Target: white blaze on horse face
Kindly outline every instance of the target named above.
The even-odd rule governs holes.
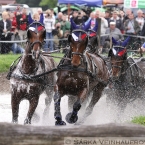
[[[117,52],[113,47],[113,54],[116,55],[117,53]]]
[[[35,31],[35,28],[33,27],[29,27],[29,30],[34,31]]]
[[[74,41],[78,41],[78,37],[73,33],[72,32],[72,36],[74,40]]]

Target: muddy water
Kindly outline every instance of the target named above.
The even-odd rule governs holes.
[[[99,101],[94,108],[93,112],[85,121],[84,125],[95,125],[99,124],[112,123],[116,122],[118,123],[125,122],[129,122],[134,116],[145,115],[145,105],[143,105],[141,100],[137,100],[130,104],[128,104],[125,110],[124,114],[122,114],[118,119],[117,114],[119,114],[118,110],[114,107],[113,106],[109,107],[106,103],[106,96],[104,95]],[[48,114],[47,119],[44,120],[42,116],[45,107],[44,98],[46,97],[45,94],[42,94],[40,98],[40,99],[36,112],[40,117],[39,121],[37,121],[34,119],[33,118],[32,125],[40,126],[38,125],[45,126],[53,126],[55,121],[53,116],[54,112],[54,109],[53,102],[51,103],[50,110]],[[10,94],[0,94],[0,122],[11,122],[12,115],[11,114],[11,101]],[[23,124],[24,120],[26,116],[29,105],[29,102],[25,100],[23,101],[22,101],[20,105],[19,116],[19,124]],[[65,117],[68,112],[67,99],[68,99],[66,95],[65,97],[62,98],[61,105],[61,110],[63,119],[65,122]],[[72,126],[72,125],[67,124],[67,125]]]

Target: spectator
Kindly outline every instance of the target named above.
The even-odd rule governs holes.
[[[124,24],[125,26],[125,33],[129,35],[135,35],[139,34],[140,30],[140,27],[138,23],[134,18],[133,12],[132,14],[128,15],[129,19],[126,20]],[[131,37],[129,42],[128,45],[132,45],[132,42],[136,41],[136,38],[132,37]]]
[[[96,20],[98,18],[99,18],[100,11],[98,10],[96,10],[95,15]]]
[[[59,12],[57,16],[55,24],[59,22],[62,22],[63,13],[61,12]]]
[[[125,22],[125,15],[124,11],[120,11],[119,14],[119,16],[123,23]]]
[[[38,14],[37,12],[33,14],[33,20],[35,21],[39,21],[40,19],[40,17],[39,12]]]
[[[26,39],[26,35],[28,24],[28,17],[27,13],[26,8],[23,8],[22,11],[22,13],[17,12],[16,16],[18,27],[20,39],[22,40]]]
[[[143,36],[145,36],[145,22],[140,35]]]
[[[79,11],[78,14],[78,15],[75,20],[76,25],[81,25],[86,22],[88,18],[87,17],[83,11]]]
[[[142,31],[143,26],[145,22],[145,21],[143,17],[143,11],[142,10],[138,10],[137,13],[137,17],[135,19],[138,23],[140,27],[140,31]]]
[[[11,51],[15,54],[21,53],[20,54],[24,52],[24,50],[19,43],[13,43],[11,47]],[[18,35],[18,31],[19,30],[15,29],[11,38],[11,41],[20,41],[20,36]]]
[[[63,37],[63,31],[61,29],[61,23],[58,23],[55,25],[55,29],[53,31],[53,36],[55,40],[54,41],[54,46],[58,46],[59,48],[57,49],[60,49],[61,45],[60,47],[61,44],[59,40],[60,39]]]
[[[44,16],[42,12],[39,16],[39,12],[38,14],[37,12],[33,14],[33,16],[32,18],[30,13],[29,12],[28,22],[29,26],[32,22],[33,24],[33,21],[37,21],[42,22],[40,23],[44,25],[43,20],[44,22]]]
[[[118,41],[119,40],[123,40],[124,38],[121,32],[117,27],[116,29],[116,23],[112,21],[111,20],[109,28],[107,28],[105,34],[111,34],[111,35],[114,39]],[[109,40],[109,36],[106,36],[106,39]]]
[[[54,14],[54,10],[53,9],[49,9],[51,10],[52,17],[55,24],[55,22],[56,18]]]
[[[43,12],[42,13],[42,8],[38,8],[37,11],[37,12],[39,15],[40,16]]]
[[[132,11],[131,9],[127,9],[125,14],[124,23],[128,18],[129,20],[129,15],[134,13]]]
[[[8,13],[9,12],[4,11],[2,14],[2,20],[0,20],[0,39],[3,41],[10,41],[11,39],[11,32],[10,34],[11,28],[11,21],[8,19],[10,19]],[[1,49],[0,53],[5,54],[3,53],[7,53],[11,50],[10,49],[11,44],[9,43],[1,43]]]
[[[75,23],[77,23],[76,20],[76,19],[78,15],[78,11],[73,11],[72,18]]]
[[[112,39],[113,36],[114,39],[118,41],[119,40],[123,40],[124,38],[121,32],[117,27],[116,29],[116,23],[112,21],[110,23],[110,27],[106,29],[106,30],[105,34],[109,34],[109,36],[105,36],[105,42],[103,48],[106,48],[104,49],[109,48],[110,48],[110,35]]]
[[[14,32],[17,27],[17,22],[15,14],[12,12],[11,11],[10,16],[11,26],[12,24],[11,28],[11,32]]]
[[[109,11],[105,11],[105,17],[104,17],[107,21],[109,26],[110,15],[110,12]]]
[[[116,28],[120,29],[120,30],[123,34],[124,29],[124,25],[122,21],[118,16],[118,12],[116,11],[114,11],[113,14],[114,15],[110,18],[109,23],[112,21],[116,23]]]
[[[54,20],[52,17],[52,14],[50,10],[47,10],[46,13],[46,15],[44,19],[44,24],[46,31],[46,39],[51,39],[53,38],[52,33],[53,28],[54,30],[54,23],[55,25]],[[53,41],[52,40],[48,41],[50,40],[46,40],[45,46],[44,47],[44,51],[48,51],[48,43],[49,45],[49,51],[53,51]]]
[[[108,21],[104,18],[105,16],[106,15],[102,12],[100,12],[101,24],[101,35],[104,35],[108,27]],[[100,52],[99,53],[103,52],[102,51],[103,46],[105,41],[105,37],[103,36],[101,36],[100,41]]]
[[[65,37],[66,38],[69,33],[70,35],[70,23],[71,22],[67,21],[67,19],[66,15],[63,15],[62,21],[63,20],[61,23],[61,29],[63,32],[63,37]]]
[[[133,12],[132,14],[128,15],[129,19],[125,21],[124,25],[125,27],[125,33],[131,35],[135,35],[139,33],[140,29],[140,27],[138,23],[134,18]]]

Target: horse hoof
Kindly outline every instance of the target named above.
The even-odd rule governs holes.
[[[72,113],[68,113],[65,118],[68,123],[71,124],[75,123],[78,119],[78,116],[76,115],[72,117],[71,118]]]
[[[63,121],[56,121],[55,124],[56,126],[60,126],[65,125],[67,124]]]
[[[31,121],[29,119],[25,119],[24,121],[24,125],[31,124]]]

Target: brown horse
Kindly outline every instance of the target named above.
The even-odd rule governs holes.
[[[65,96],[63,95],[67,95],[70,97],[77,96],[77,100],[74,104],[72,110],[72,112],[67,114],[66,119],[67,123],[74,123],[77,121],[78,117],[77,115],[79,110],[80,110],[81,106],[85,99],[89,96],[90,92],[93,92],[93,95],[89,104],[81,121],[82,122],[83,122],[85,118],[91,114],[94,106],[97,103],[101,96],[101,94],[103,90],[107,84],[109,76],[109,74],[105,63],[101,57],[97,55],[93,54],[87,52],[86,48],[88,43],[88,36],[86,32],[87,28],[87,26],[82,29],[77,29],[72,31],[71,35],[69,36],[68,40],[70,44],[70,49],[67,55],[65,56],[69,59],[62,60],[58,66],[58,71],[57,75],[58,77],[55,89],[54,101],[55,107],[55,111],[54,116],[56,120],[55,124],[58,125],[66,125],[66,124],[62,119],[60,108],[61,97]]]
[[[23,99],[27,99],[28,100],[30,104],[26,119],[25,118],[24,124],[31,124],[31,119],[38,104],[40,94],[45,90],[47,95],[46,101],[46,105],[47,105],[45,110],[44,113],[45,114],[49,108],[49,106],[51,102],[53,94],[53,85],[55,82],[55,74],[53,73],[39,77],[35,77],[35,76],[49,71],[56,67],[53,59],[49,57],[42,55],[41,52],[42,45],[44,41],[46,31],[44,26],[39,22],[33,22],[33,23],[29,25],[29,27],[27,31],[27,42],[25,50],[25,52],[19,60],[19,61],[15,67],[14,67],[9,75],[10,79],[11,91],[11,95],[12,115],[12,122],[17,124],[18,120],[19,104]]]
[[[127,39],[122,42],[117,41],[113,38],[112,37],[113,47],[109,52],[110,61],[111,73],[109,86],[110,88],[110,92],[108,89],[107,94],[107,101],[115,104],[121,112],[122,113],[123,113],[125,108],[126,108],[127,104],[133,101],[138,98],[142,98],[144,95],[144,88],[145,90],[144,84],[145,86],[144,77],[144,73],[143,71],[133,59],[133,58],[127,56],[127,51],[126,46],[129,40],[129,36]]]

